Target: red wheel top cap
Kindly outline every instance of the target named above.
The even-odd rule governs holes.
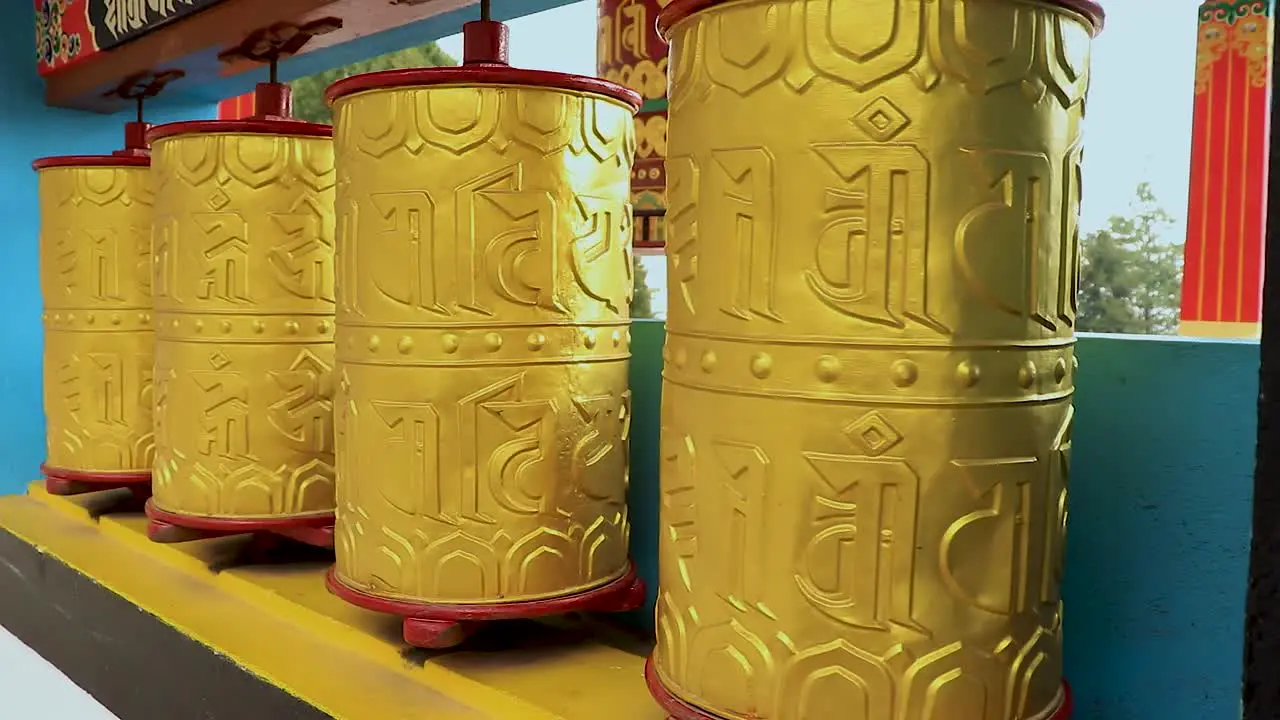
[[[147,134],[148,142],[179,135],[216,133],[274,135],[331,138],[334,132],[331,125],[308,122],[290,117],[292,108],[290,87],[281,83],[258,83],[254,94],[255,116],[238,120],[207,120],[174,122],[153,127]]]
[[[498,85],[536,87],[594,94],[611,98],[628,106],[633,113],[638,112],[643,100],[638,93],[621,85],[598,78],[555,72],[513,68],[507,64],[508,40],[506,25],[497,22],[482,20],[464,24],[464,64],[456,67],[437,67],[378,71],[341,79],[332,84],[325,93],[326,102],[331,105],[343,97],[368,90],[451,85]]]

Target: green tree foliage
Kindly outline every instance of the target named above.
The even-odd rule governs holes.
[[[1130,216],[1112,216],[1106,228],[1090,233],[1081,239],[1080,283],[1077,330],[1087,332],[1145,334],[1174,334],[1177,328],[1182,274],[1183,244],[1169,242],[1160,236],[1169,232],[1173,219],[1157,203],[1148,183],[1138,185]]]
[[[633,260],[634,272],[634,294],[631,309],[631,315],[633,319],[654,317],[653,301],[653,289],[648,283],[647,268],[642,264],[640,256],[636,256]]]
[[[292,82],[294,115],[300,119],[313,122],[332,123],[332,115],[324,100],[325,90],[335,81],[353,75],[384,70],[458,65],[457,60],[443,51],[433,42],[424,45],[390,53],[367,60],[300,78]]]

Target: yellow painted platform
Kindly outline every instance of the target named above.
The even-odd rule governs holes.
[[[661,720],[665,717],[646,693],[642,669],[648,644],[623,630],[595,622],[516,623],[483,646],[436,653],[405,651],[398,620],[348,606],[327,592],[322,581],[326,564],[318,561],[288,565],[228,566],[247,540],[243,536],[172,545],[153,544],[146,537],[142,513],[112,513],[96,517],[106,505],[118,504],[120,496],[106,493],[70,498],[51,497],[36,483],[26,496],[0,497],[0,527],[52,556],[211,649],[335,718],[350,720],[393,720],[401,718],[440,720]]]

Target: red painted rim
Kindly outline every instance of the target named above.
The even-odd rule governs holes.
[[[654,667],[652,655],[646,661],[644,671],[646,684],[651,695],[663,711],[670,715],[669,720],[726,720],[690,704],[676,696],[663,685]],[[1064,701],[1048,720],[1070,720],[1073,713],[1073,701],[1071,689],[1065,679],[1062,684]]]
[[[161,139],[181,135],[223,133],[239,134],[284,135],[324,138],[331,138],[333,134],[332,126],[323,124],[284,118],[250,118],[239,120],[210,120],[186,121],[162,124],[152,127],[147,133],[147,140],[149,144]]]
[[[330,526],[335,522],[333,513],[314,515],[274,518],[216,518],[186,515],[163,510],[151,499],[146,503],[145,512],[149,519],[186,529],[219,533],[236,534],[259,532],[271,532],[283,529],[301,527],[323,527]]]
[[[150,483],[152,479],[152,472],[120,472],[116,473],[100,472],[85,472],[53,467],[43,463],[40,467],[40,471],[46,478],[71,482],[77,482],[89,484],[113,484],[117,485]]]
[[[597,94],[616,100],[630,107],[633,113],[638,111],[643,101],[638,93],[621,85],[603,79],[555,72],[515,68],[496,64],[477,64],[454,67],[440,67],[378,71],[349,77],[335,82],[326,90],[325,99],[331,105],[342,97],[368,90],[428,86],[455,85],[507,85],[548,88]]]
[[[350,587],[336,577],[336,568],[330,568],[326,574],[326,584],[330,592],[349,604],[369,610],[404,618],[449,621],[482,621],[527,618],[565,614],[594,605],[603,598],[628,592],[638,581],[634,563],[630,563],[627,572],[616,580],[594,589],[563,597],[507,603],[453,605],[432,603],[418,603],[379,597]]]
[[[40,158],[33,161],[31,167],[35,170],[68,167],[114,167],[145,168],[150,166],[151,162],[149,157],[141,156],[87,155],[85,156],[55,156]]]
[[[669,41],[668,33],[677,23],[696,13],[724,3],[731,0],[674,0],[660,11],[656,21],[659,35],[665,40]],[[1105,12],[1102,6],[1094,0],[1041,0],[1044,2],[1071,10],[1084,15],[1091,25],[1091,32],[1095,36],[1103,30],[1105,22]]]
[[[1073,697],[1071,688],[1068,682],[1064,679],[1062,684],[1064,696],[1063,704],[1053,716],[1048,720],[1070,720],[1073,714],[1074,708]]]
[[[663,711],[669,715],[669,720],[724,720],[719,717],[708,713],[696,707],[685,702],[666,689],[659,678],[655,669],[651,655],[646,661],[644,671],[646,684],[651,695]]]

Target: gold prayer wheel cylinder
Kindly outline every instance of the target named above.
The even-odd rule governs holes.
[[[671,294],[664,359],[658,644],[648,677],[655,696],[676,719],[713,716],[734,720],[1039,720],[1070,715],[1069,692],[1063,682],[1061,582],[1072,422],[1082,122],[1092,36],[1102,27],[1101,8],[1080,0],[887,0],[844,2],[674,0],[658,20],[671,45],[668,248]]]
[[[40,279],[44,304],[43,400],[47,423],[47,453],[44,471],[52,479],[97,483],[149,481],[154,453],[152,422],[152,355],[153,351],[150,236],[152,201],[149,161],[143,150],[138,154],[51,157],[36,161],[41,227],[39,242]]]
[[[153,504],[164,513],[206,520],[276,520],[332,514],[334,506],[332,382],[334,315],[334,160],[330,126],[278,119],[175,123],[151,130],[156,191],[154,241],[156,324],[155,396],[156,456]]]
[[[519,605],[591,593],[629,572],[626,503],[630,401],[628,383],[631,276],[629,174],[635,147],[629,92],[602,80],[468,62],[461,67],[370,74],[341,81],[328,91],[335,115],[338,180],[339,255],[337,438],[339,488],[333,580],[363,597],[433,605]],[[487,21],[469,24],[467,44],[486,39],[506,31]]]

